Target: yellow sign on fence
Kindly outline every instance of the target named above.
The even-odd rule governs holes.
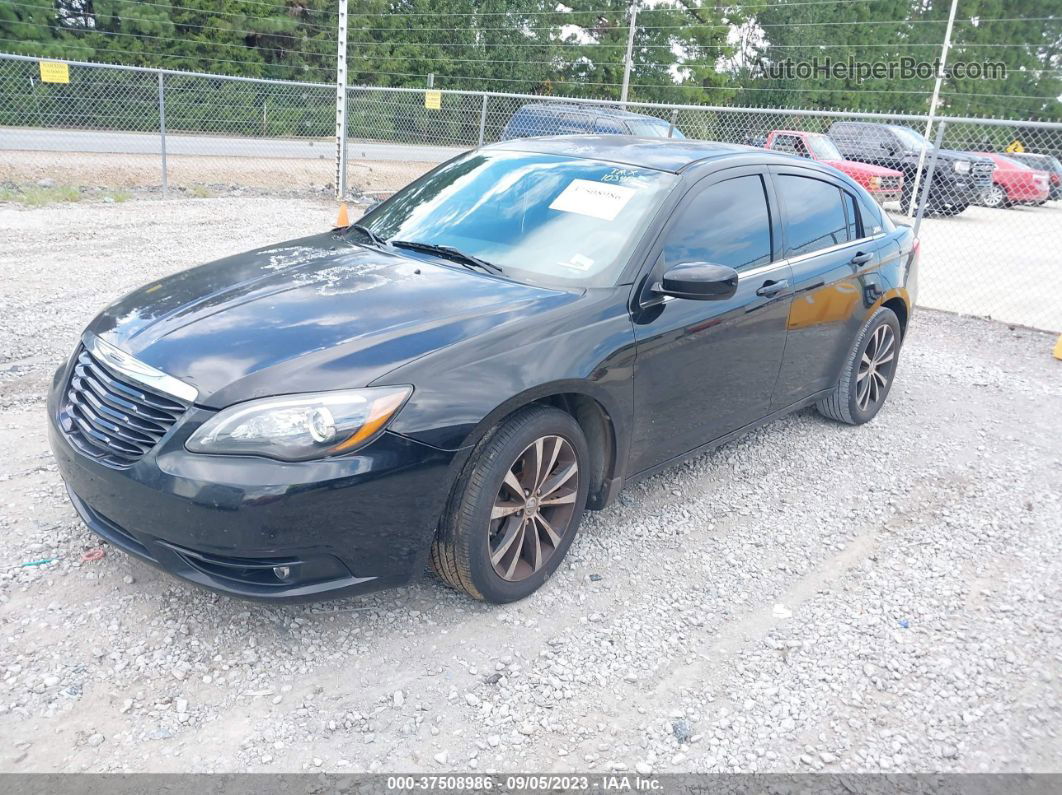
[[[70,82],[69,75],[69,67],[68,63],[39,60],[40,78],[42,82],[53,83],[61,83],[66,84]]]
[[[1022,153],[1025,151],[1023,145],[1021,141],[1016,139],[1004,149],[1009,153]]]
[[[442,92],[438,90],[426,90],[424,97],[424,108],[431,109],[437,110],[441,109]]]

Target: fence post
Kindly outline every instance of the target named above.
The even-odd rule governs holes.
[[[928,172],[922,186],[913,231],[914,236],[917,240],[922,220],[928,203],[928,196],[938,161],[940,148],[947,123],[941,120],[938,124],[933,154],[929,166]],[[912,202],[914,198],[912,193]]]
[[[637,11],[638,13],[637,1],[635,0],[629,8],[630,18],[628,36],[624,61],[624,71],[622,83],[620,100],[621,108],[626,109],[628,95],[630,76],[633,65],[633,48],[637,23]]]
[[[164,72],[158,71],[158,80],[159,118],[160,140],[161,164],[162,190],[162,197],[167,198],[168,189],[166,135],[165,103]]]
[[[340,0],[339,6],[337,56],[336,87],[336,199],[341,200],[346,196],[347,158],[346,143],[347,123],[347,0]]]
[[[483,146],[485,138],[485,127],[488,104],[488,95],[485,91],[482,97],[482,101],[479,125],[478,146]]]
[[[671,112],[670,117],[668,132],[667,136],[669,139],[673,137],[673,133],[676,126],[678,112],[678,108],[673,108]]]

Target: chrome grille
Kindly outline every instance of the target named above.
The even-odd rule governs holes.
[[[971,172],[976,185],[981,188],[989,188],[993,184],[992,175],[995,168],[995,165],[989,161],[974,161]]]
[[[121,377],[93,357],[83,346],[79,348],[60,413],[60,423],[68,438],[84,454],[106,465],[116,468],[125,468],[136,462],[155,446],[187,409],[187,405]]]

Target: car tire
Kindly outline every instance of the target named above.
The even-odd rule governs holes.
[[[535,405],[518,411],[480,441],[471,455],[446,507],[431,549],[431,566],[445,583],[485,602],[504,603],[520,600],[537,590],[559,566],[574,539],[585,507],[589,485],[589,450],[584,434],[572,416],[556,408]]]
[[[901,210],[904,214],[909,213],[913,199],[913,183],[909,182],[905,179],[905,182],[902,188],[900,203]]]
[[[993,184],[986,192],[983,200],[984,206],[991,208],[1005,208],[1009,206],[1006,192],[999,184]]]
[[[946,216],[955,216],[960,214],[968,208],[969,204],[956,204],[950,205],[941,210],[941,215]]]
[[[902,339],[902,331],[896,314],[889,308],[881,307],[867,321],[856,338],[837,383],[832,392],[817,402],[817,410],[827,418],[853,425],[860,425],[874,418],[883,405],[894,381]]]

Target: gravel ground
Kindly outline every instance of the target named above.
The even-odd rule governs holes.
[[[334,195],[335,166],[333,149],[327,149],[318,160],[260,157],[216,157],[172,155],[167,158],[168,187],[176,194],[197,189],[216,195],[235,191],[285,193],[328,198]],[[0,150],[0,184],[31,185],[43,179],[62,185],[100,187],[161,193],[161,170],[158,156],[143,154],[67,153]],[[349,184],[366,193],[391,193],[419,176],[436,164],[362,159],[352,145],[348,165]]]
[[[22,208],[0,205],[3,281],[0,285],[0,506],[0,771],[289,771],[310,770],[651,771],[1062,771],[1062,562],[1061,363],[1049,356],[1054,337],[999,324],[923,311],[916,315],[890,402],[873,424],[851,429],[803,411],[631,488],[610,510],[589,515],[562,569],[535,597],[503,608],[477,604],[432,580],[370,597],[311,606],[273,607],[235,601],[192,589],[108,547],[100,560],[84,553],[101,548],[70,508],[45,442],[44,394],[51,374],[94,311],[131,287],[199,261],[328,226],[332,203],[246,198]]]

